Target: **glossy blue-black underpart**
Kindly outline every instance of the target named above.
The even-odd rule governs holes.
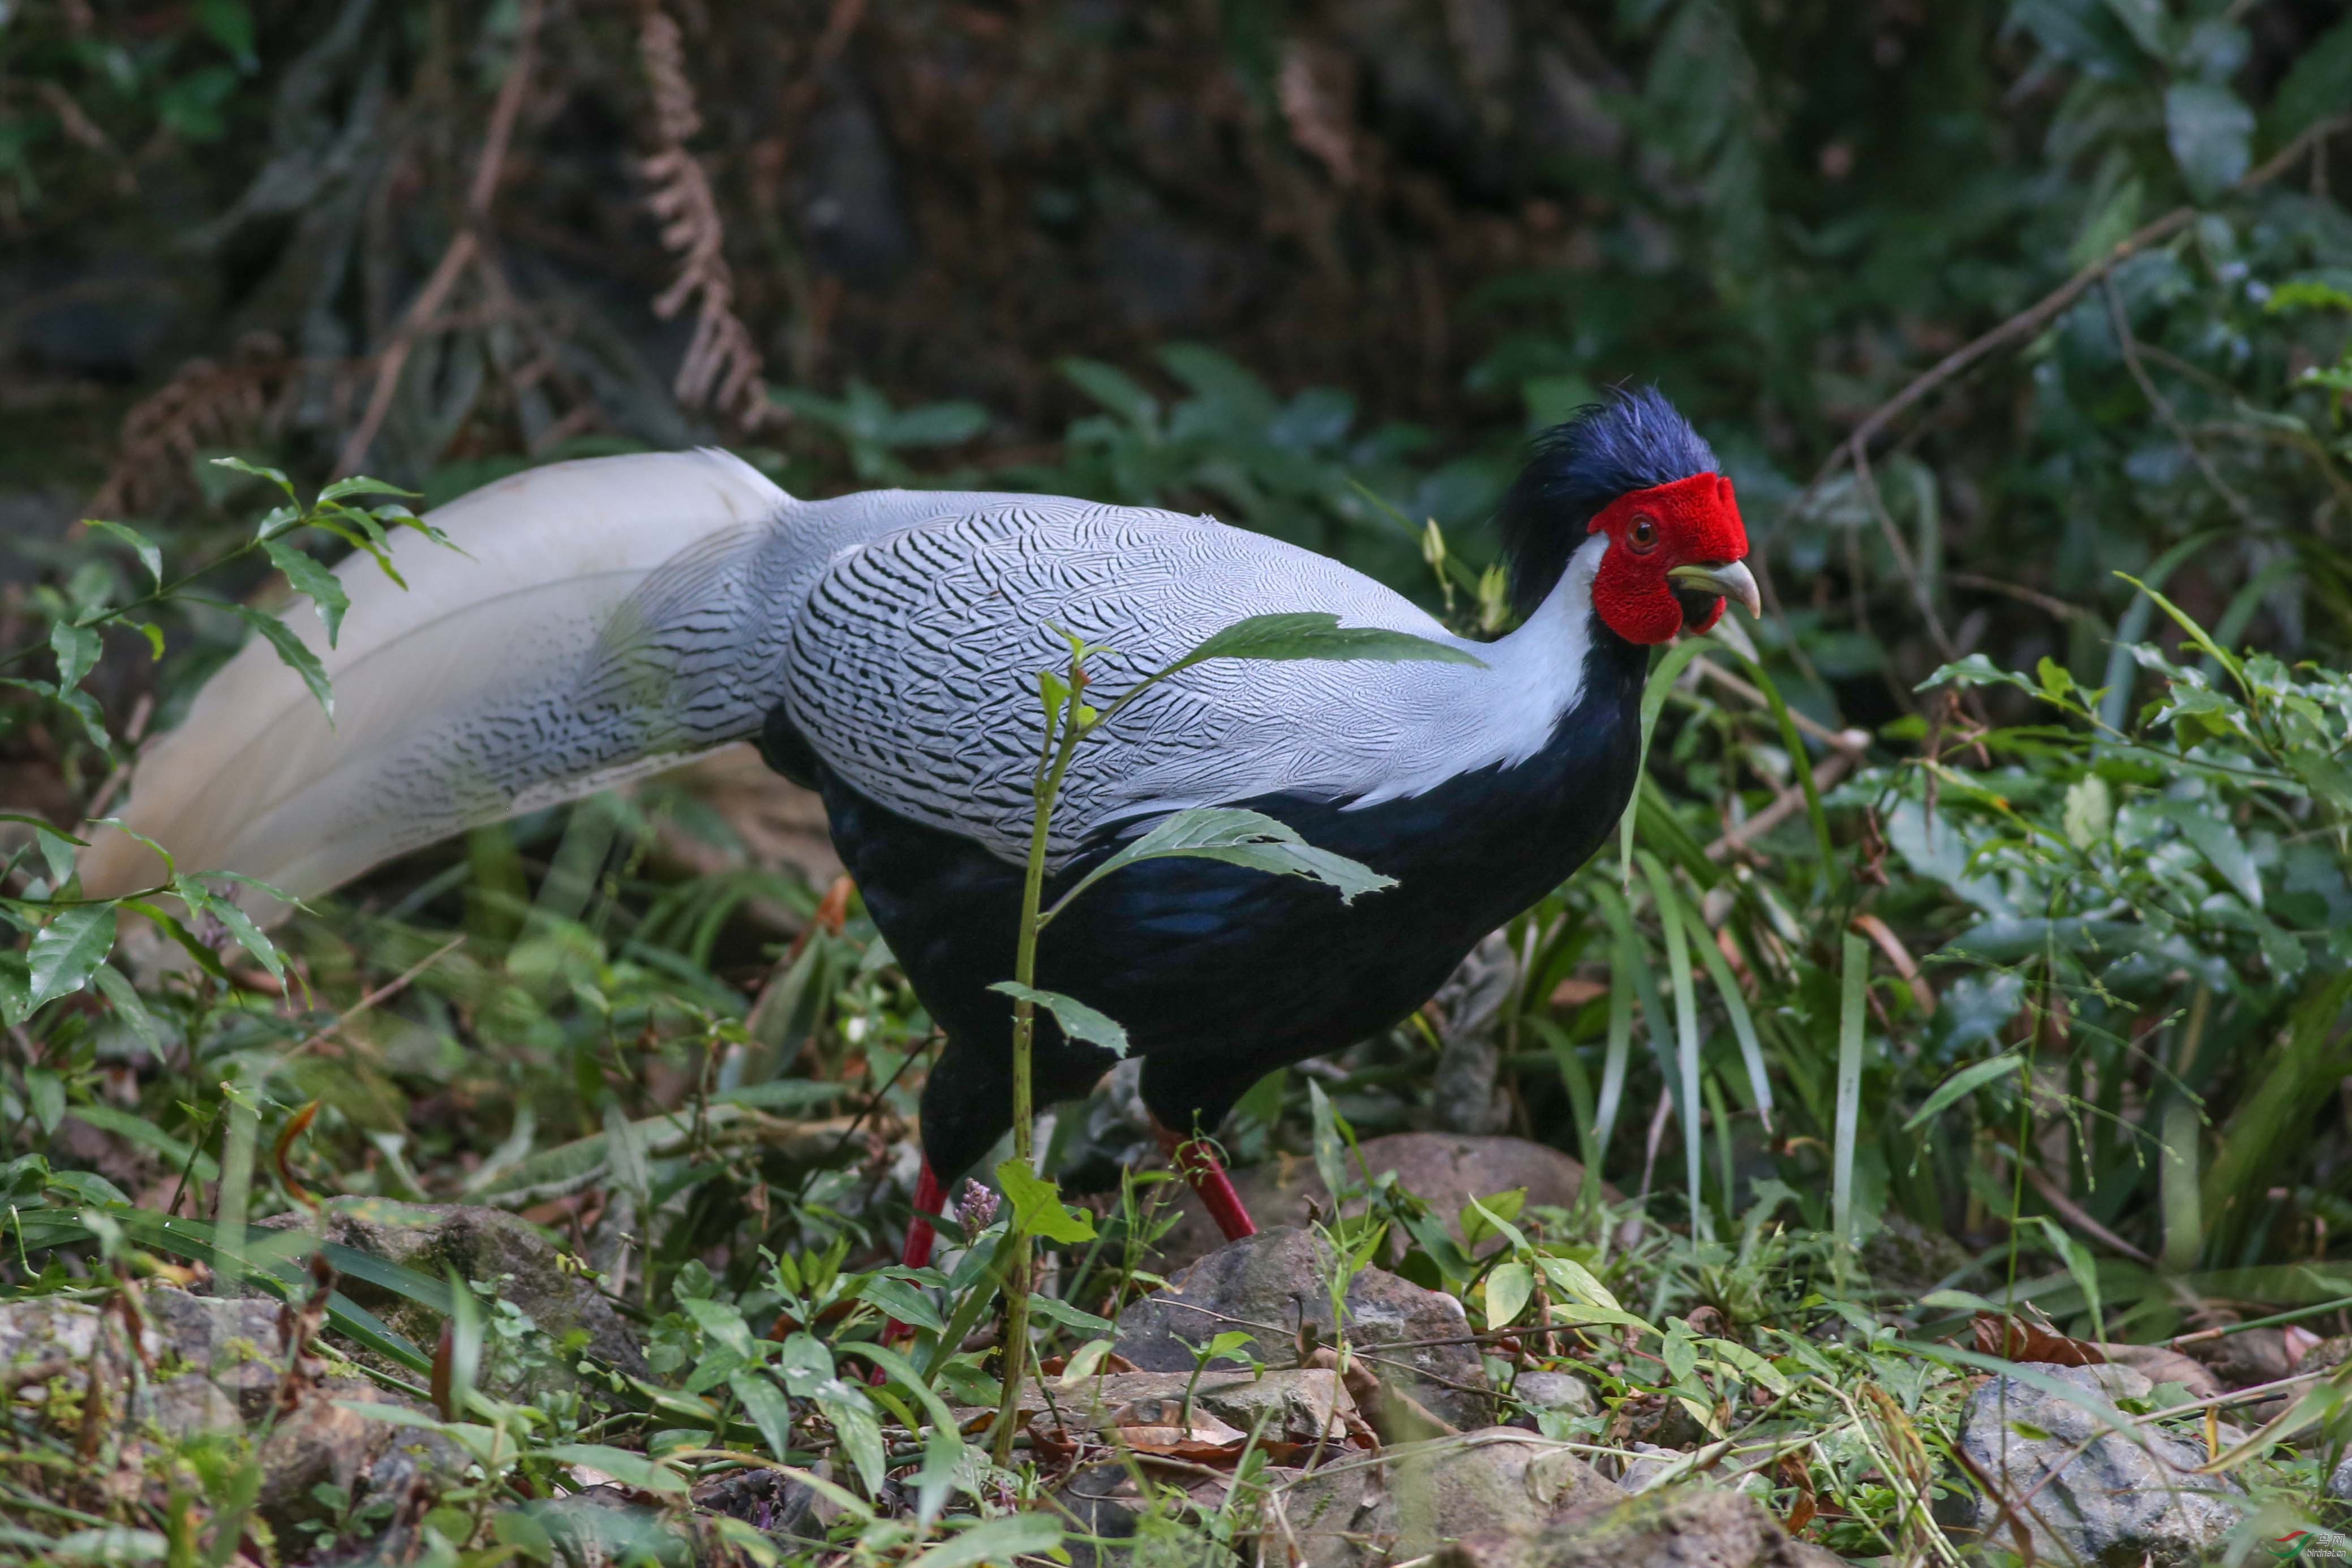
[[[1158,859],[1124,869],[1087,891],[1041,936],[1038,984],[1079,998],[1121,1022],[1145,1062],[1141,1088],[1146,1103],[1170,1129],[1210,1131],[1264,1073],[1343,1047],[1396,1023],[1427,1000],[1475,943],[1566,880],[1608,838],[1631,796],[1637,766],[1637,716],[1647,653],[1595,623],[1581,696],[1538,753],[1519,764],[1465,772],[1419,796],[1360,810],[1282,794],[1238,803],[1288,822],[1310,842],[1364,862],[1400,884],[1344,904],[1328,886],[1202,859]],[[1010,999],[988,988],[1013,972],[1023,872],[968,841],[901,817],[856,790],[814,757],[780,707],[769,718],[761,749],[779,770],[809,778],[824,795],[834,841],[878,927],[948,1041],[922,1094],[922,1140],[935,1172],[951,1182],[1011,1127]],[[1084,1094],[1113,1061],[1101,1050],[1069,1043],[1042,1017],[1034,1068],[1037,1104]],[[1048,882],[1046,904],[1117,847],[1107,842]]]

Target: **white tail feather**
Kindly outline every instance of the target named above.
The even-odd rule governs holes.
[[[337,570],[352,602],[334,649],[306,603],[288,617],[331,677],[337,715],[331,727],[299,681],[258,638],[210,680],[179,727],[150,747],[139,764],[124,822],[169,849],[183,871],[239,871],[302,897],[325,891],[399,852],[485,821],[575,798],[754,733],[776,687],[761,672],[757,545],[774,538],[791,498],[738,458],[708,451],[599,458],[529,470],[470,494],[432,514],[457,551],[405,530],[392,548],[405,591],[359,554]],[[121,894],[161,880],[163,862],[131,836],[105,828],[81,857],[82,885],[94,897]]]

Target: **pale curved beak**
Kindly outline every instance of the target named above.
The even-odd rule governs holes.
[[[1719,596],[1742,605],[1752,619],[1760,619],[1760,594],[1755,580],[1744,562],[1735,561],[1724,563],[1683,565],[1669,569],[1665,576],[1679,588]]]

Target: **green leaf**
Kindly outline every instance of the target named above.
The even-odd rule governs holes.
[[[1059,1323],[1080,1333],[1095,1335],[1115,1334],[1116,1325],[1111,1321],[1084,1311],[1060,1298],[1033,1292],[1029,1303],[1032,1314]],[[1250,1336],[1242,1335],[1245,1343]]]
[[[383,496],[410,499],[422,498],[419,493],[406,490],[386,482],[365,476],[355,475],[331,483],[319,492],[318,502],[322,505],[342,501],[356,496]]]
[[[85,525],[88,528],[119,539],[127,545],[150,576],[155,588],[160,589],[163,581],[160,549],[142,533],[123,523],[100,519],[87,519]]]
[[[2272,141],[2284,142],[2319,120],[2341,112],[2345,105],[2352,102],[2352,16],[2346,16],[2298,51],[2273,95],[2265,114],[2267,131]]]
[[[25,956],[11,949],[0,948],[0,1026],[12,1028],[25,1020],[31,1011],[31,979]]]
[[[1667,651],[1647,679],[1640,705],[1638,758],[1635,778],[1637,785],[1645,766],[1652,737],[1668,692],[1688,664],[1709,646],[1702,638],[1690,636]],[[1633,861],[1635,821],[1634,800],[1629,798],[1620,823],[1619,847],[1621,862],[1629,880]],[[1795,753],[1797,767],[1803,768],[1803,752]]]
[[[76,849],[87,847],[86,841],[55,828],[43,819],[20,813],[0,811],[0,821],[13,822],[31,829],[53,884],[61,885],[70,879],[74,871]]]
[[[2165,91],[2166,138],[2184,179],[2197,201],[2209,202],[2243,176],[2252,163],[2252,111],[2226,88],[2204,82],[2177,82]]]
[[[1864,938],[1848,932],[1843,938],[1841,1007],[1836,1065],[1832,1158],[1832,1198],[1833,1229],[1840,1246],[1856,1245],[1852,1224],[1852,1201],[1855,1155],[1860,1136],[1859,1117],[1865,1007],[1868,986],[1869,947]]]
[[[1040,1511],[1007,1514],[978,1523],[959,1534],[929,1549],[910,1563],[908,1568],[981,1568],[984,1565],[1013,1563],[1017,1558],[1052,1553],[1062,1546],[1064,1529],[1052,1516]]]
[[[1958,1101],[1982,1087],[2023,1068],[2023,1059],[2011,1052],[1971,1063],[1952,1074],[1930,1094],[1929,1098],[1902,1126],[1906,1133],[1916,1131]]]
[[[687,1480],[674,1469],[645,1455],[602,1445],[575,1443],[553,1445],[538,1452],[560,1463],[590,1467],[604,1473],[625,1485],[654,1491],[684,1493],[689,1490]]]
[[[1498,1330],[1516,1321],[1533,1295],[1534,1272],[1525,1262],[1510,1261],[1499,1265],[1488,1274],[1486,1284],[1486,1313],[1489,1331]]]
[[[1271,613],[1244,619],[1213,633],[1162,673],[1171,673],[1216,657],[1293,662],[1302,660],[1454,663],[1485,668],[1485,662],[1464,648],[1410,633],[1377,628],[1342,628],[1338,615],[1328,612]]]
[[[76,687],[95,665],[103,651],[100,634],[94,628],[76,625],[61,620],[52,623],[49,632],[49,643],[57,662],[58,688],[62,692]]]
[[[141,1145],[160,1155],[175,1171],[184,1167],[198,1179],[208,1184],[218,1180],[218,1167],[213,1158],[171,1134],[151,1119],[100,1102],[73,1106],[71,1115],[92,1127]]]
[[[2215,643],[2201,625],[2154,588],[2129,574],[2118,571],[2115,575],[2137,589],[2168,615],[2201,651],[2230,673],[2242,691],[2251,696],[2252,693],[2241,662]]]
[[[1098,866],[1058,899],[1046,916],[1050,921],[1087,888],[1118,870],[1145,860],[1170,857],[1205,858],[1276,873],[1304,876],[1337,889],[1346,904],[1363,894],[1396,886],[1395,882],[1350,859],[1316,848],[1286,824],[1258,812],[1234,807],[1202,807],[1181,811],[1160,822]]]
[[[226,607],[272,645],[281,662],[299,675],[331,724],[334,712],[331,683],[322,664],[314,653],[286,623],[276,617],[239,603],[231,602]]]
[[[1155,427],[1159,414],[1159,402],[1129,375],[1104,362],[1078,357],[1063,359],[1058,365],[1066,377],[1098,403],[1141,431]]]
[[[863,1393],[837,1379],[820,1385],[814,1396],[816,1405],[833,1424],[841,1448],[857,1471],[868,1496],[878,1496],[887,1469],[887,1453],[878,1419]]]
[[[792,1416],[788,1399],[781,1388],[764,1373],[746,1368],[733,1373],[729,1379],[729,1385],[761,1434],[771,1456],[781,1460],[787,1457]]]
[[[67,907],[34,935],[26,956],[29,973],[30,998],[28,1010],[36,1010],[53,999],[79,991],[112,949],[119,923],[112,905],[93,904]]]
[[[990,988],[1049,1010],[1067,1039],[1102,1047],[1123,1058],[1128,1052],[1129,1042],[1124,1028],[1103,1013],[1061,993],[1006,981],[994,985]]]
[[[994,1171],[1000,1186],[1014,1207],[1014,1223],[1020,1231],[1068,1244],[1092,1239],[1095,1232],[1091,1215],[1068,1208],[1060,1199],[1056,1184],[1037,1175],[1026,1162],[1013,1156],[1001,1163]]]
[[[857,1297],[877,1306],[906,1325],[943,1333],[946,1326],[929,1297],[906,1281],[878,1273],[866,1279],[858,1289]]]
[[[213,465],[268,481],[283,492],[289,501],[297,499],[290,479],[282,470],[255,465],[244,459],[234,456],[224,456],[212,459]]]
[[[2254,910],[2263,908],[2263,893],[2260,874],[2245,844],[2218,805],[2166,799],[2153,803],[2157,810],[2176,826],[2229,886]]]
[[[2062,825],[2068,840],[2077,849],[2086,851],[2107,839],[2113,828],[2114,806],[2111,789],[2103,777],[2092,772],[2070,786],[2063,800]]]
[[[325,630],[330,648],[336,643],[342,617],[349,608],[349,598],[339,580],[314,558],[281,537],[264,541],[264,550],[295,590],[311,599]]]

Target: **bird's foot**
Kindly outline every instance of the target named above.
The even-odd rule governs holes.
[[[1210,1140],[1201,1137],[1184,1138],[1155,1121],[1154,1132],[1172,1167],[1192,1186],[1228,1242],[1257,1234],[1257,1228],[1219,1161]]]
[[[937,1235],[931,1218],[940,1212],[944,1195],[940,1185],[927,1158],[922,1164],[913,1200],[915,1214],[909,1225],[902,1254],[902,1264],[910,1268],[925,1268],[929,1262]],[[894,1349],[912,1338],[912,1328],[894,1317],[887,1322],[881,1340],[884,1346]],[[877,1384],[887,1380],[878,1367],[871,1379]]]

